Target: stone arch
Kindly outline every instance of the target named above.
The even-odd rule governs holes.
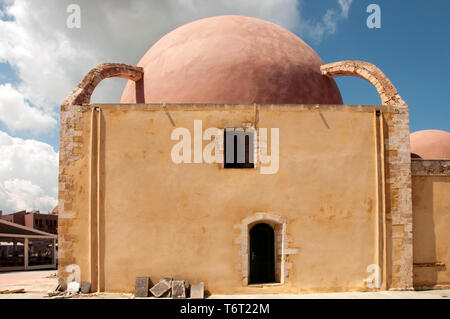
[[[264,223],[269,225],[274,229],[275,237],[275,253],[276,257],[275,264],[275,281],[280,284],[284,284],[287,280],[288,276],[288,272],[292,265],[286,259],[287,255],[297,254],[297,249],[288,248],[289,241],[286,234],[286,220],[284,217],[270,213],[265,213],[259,212],[252,216],[246,218],[242,220],[241,224],[236,225],[235,228],[240,228],[240,234],[235,242],[240,245],[239,253],[241,257],[241,264],[236,266],[242,271],[242,281],[244,286],[248,286],[250,274],[249,256],[250,244],[249,231],[255,224]]]
[[[332,63],[321,66],[321,70],[322,74],[330,78],[333,78],[339,76],[357,76],[371,83],[377,90],[380,96],[383,105],[393,106],[406,105],[390,80],[380,69],[371,63],[360,61],[341,61],[339,62]]]
[[[137,82],[143,79],[143,75],[144,73],[143,68],[119,63],[104,63],[90,70],[89,72],[72,92],[67,96],[62,105],[84,105],[90,103],[91,96],[97,85],[103,80],[107,78],[118,77],[125,78]]]

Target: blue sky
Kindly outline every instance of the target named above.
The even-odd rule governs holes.
[[[450,130],[450,105],[446,95],[450,87],[448,71],[450,67],[450,1],[446,0],[319,0],[144,0],[39,0],[0,0],[0,150],[2,157],[0,168],[0,208],[7,212],[22,209],[50,210],[56,205],[59,140],[59,105],[90,69],[103,62],[120,62],[135,65],[141,56],[160,38],[178,26],[205,17],[228,14],[253,16],[277,23],[299,35],[321,56],[325,63],[347,60],[363,60],[377,65],[391,80],[410,108],[411,132],[427,129]],[[346,104],[380,105],[380,99],[374,87],[362,79],[351,77],[340,77],[336,79]],[[122,79],[110,79],[101,83],[94,92],[92,103],[119,102],[121,92],[126,81]],[[80,4],[82,28],[72,30],[66,26],[68,4]],[[368,5],[373,3],[381,7],[381,29],[369,29],[366,24]]]
[[[377,65],[391,80],[410,109],[410,124],[412,132],[427,129],[440,129],[450,132],[450,102],[447,94],[450,89],[450,80],[449,76],[450,64],[450,1],[442,0],[416,0],[402,1],[398,0],[370,1],[353,1],[348,20],[341,23],[336,34],[330,35],[319,44],[309,43],[326,62],[345,60],[363,60]],[[380,104],[380,99],[374,87],[364,80],[351,77],[341,77],[336,79],[346,104]],[[366,11],[367,6],[372,3],[380,4],[382,15],[382,27],[378,29],[368,29],[365,21],[369,15]],[[324,3],[334,1],[313,1],[304,6],[308,16],[322,11]]]
[[[438,129],[450,131],[450,104],[446,95],[450,87],[450,80],[446,71],[450,69],[450,37],[447,33],[450,29],[450,1],[442,0],[419,0],[401,1],[384,0],[372,1],[358,0],[351,3],[348,19],[340,22],[334,34],[326,35],[318,42],[311,38],[304,37],[305,41],[313,47],[326,63],[343,60],[362,60],[370,62],[378,66],[391,80],[410,107],[411,132],[427,129]],[[362,79],[351,77],[341,77],[336,79],[346,104],[380,104],[380,99],[374,87]],[[324,14],[328,9],[336,6],[336,0],[322,0],[320,1],[305,1],[298,4],[304,19],[313,21]],[[382,29],[369,29],[366,25],[366,20],[369,15],[366,11],[367,6],[372,3],[380,4],[382,14]],[[7,63],[0,63],[0,83],[12,83],[16,85],[20,82],[14,69]],[[58,151],[59,131],[55,130],[38,135],[40,140],[50,144]],[[23,138],[31,138],[37,135],[30,132],[21,132],[17,135]],[[5,125],[0,122],[0,130],[5,130]],[[293,27],[291,31],[300,34]]]

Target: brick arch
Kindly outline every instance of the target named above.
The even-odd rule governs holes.
[[[103,80],[107,78],[118,77],[125,78],[137,82],[143,78],[143,68],[119,63],[104,63],[90,70],[89,72],[72,92],[67,96],[62,105],[84,105],[90,103],[91,96],[97,85]]]
[[[328,64],[321,66],[321,70],[322,74],[330,78],[333,78],[339,76],[357,76],[371,83],[377,90],[380,96],[383,105],[393,106],[406,105],[390,80],[380,69],[371,63],[360,61],[342,61]]]

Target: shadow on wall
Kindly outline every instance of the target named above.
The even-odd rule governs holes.
[[[432,287],[438,284],[438,272],[447,270],[439,264],[440,260],[437,260],[436,233],[434,198],[434,192],[433,188],[435,183],[442,181],[438,177],[413,177],[413,232],[414,252],[413,250],[414,270],[414,287],[417,289],[424,289]]]

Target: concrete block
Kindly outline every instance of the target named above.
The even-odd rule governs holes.
[[[150,278],[148,277],[136,277],[135,286],[135,297],[148,297],[149,287]]]
[[[169,290],[162,295],[161,298],[171,298],[172,296],[172,292],[170,288]]]
[[[204,299],[204,282],[200,282],[199,284],[193,285],[191,286],[190,293],[190,298],[193,299]]]
[[[80,289],[80,283],[75,281],[71,282],[70,282],[67,287],[67,291],[70,293],[78,293]]]
[[[82,281],[80,285],[80,289],[82,294],[89,294],[90,292],[91,287],[91,283],[90,282]]]
[[[185,290],[186,298],[188,298],[189,297],[190,285],[188,281],[184,281]]]
[[[176,280],[172,281],[172,298],[186,298],[186,292],[185,281],[182,280],[178,281],[174,281]]]
[[[169,291],[171,291],[170,290],[172,286],[172,279],[170,278],[165,278],[163,279],[162,279],[155,285],[150,289],[150,291],[153,295],[154,296],[158,298],[161,297]]]

